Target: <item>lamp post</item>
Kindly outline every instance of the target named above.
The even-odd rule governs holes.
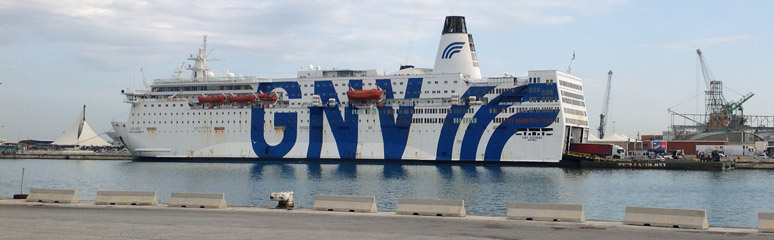
[[[615,127],[616,121],[612,121],[613,125],[613,131],[614,135],[616,132],[616,128]]]
[[[5,137],[4,132],[4,125],[0,125],[0,139],[3,139],[4,135]],[[0,85],[2,85],[2,82],[0,82]]]

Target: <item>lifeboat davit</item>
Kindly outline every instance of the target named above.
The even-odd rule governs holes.
[[[239,96],[235,96],[237,95],[230,94],[227,98],[228,101],[231,102],[249,102],[254,103],[255,101],[255,95]]]
[[[202,94],[203,95],[198,96],[198,99],[199,103],[221,103],[225,102],[226,97],[221,95],[222,96],[218,96],[208,97]]]
[[[277,95],[273,92],[271,92],[268,94],[261,92],[260,92],[258,96],[261,101],[266,101],[273,102],[277,100]]]
[[[350,88],[346,93],[348,97],[349,100],[354,101],[376,101],[381,100],[382,96],[382,92],[379,88],[367,90],[355,90]]]

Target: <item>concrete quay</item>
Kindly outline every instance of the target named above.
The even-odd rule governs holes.
[[[774,169],[774,162],[764,161],[747,161],[743,162],[737,161],[735,164],[735,168],[738,169]]]
[[[162,204],[154,206],[96,205],[92,202],[68,204],[29,203],[22,200],[0,200],[0,239],[104,239],[108,238],[131,239],[350,239],[771,239],[774,234],[758,233],[756,229],[729,228],[711,227],[707,230],[694,230],[624,225],[620,222],[590,221],[583,223],[545,222],[506,220],[504,216],[468,216],[464,218],[398,215],[393,212],[359,213],[316,211],[305,209],[283,210],[255,207],[231,207],[220,209],[169,208]]]
[[[30,152],[10,154],[0,154],[0,159],[48,159],[71,160],[119,160],[123,161],[132,159],[132,155],[128,153],[95,153],[52,151],[38,151],[34,152]]]

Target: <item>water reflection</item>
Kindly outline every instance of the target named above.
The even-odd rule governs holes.
[[[382,173],[383,179],[402,179],[407,176],[406,175],[406,171],[403,166],[404,165],[396,164],[385,164],[383,167],[383,171]]]
[[[171,192],[221,192],[226,194],[230,206],[277,206],[267,198],[274,191],[295,191],[297,206],[310,208],[316,194],[375,196],[380,211],[395,211],[398,198],[464,199],[468,214],[505,215],[507,202],[542,202],[584,204],[587,219],[622,221],[625,206],[644,206],[674,208],[705,209],[713,226],[731,226],[756,227],[756,213],[774,211],[771,201],[774,191],[769,185],[774,179],[774,172],[736,170],[721,172],[648,170],[595,170],[483,165],[455,165],[451,164],[429,165],[402,164],[310,163],[264,162],[247,164],[229,163],[153,163],[102,161],[21,160],[2,160],[0,164],[0,196],[8,197],[19,192],[20,169],[25,168],[25,193],[30,187],[76,189],[81,200],[93,200],[97,190],[155,190],[161,203],[167,202]]]
[[[286,164],[282,164],[280,165],[281,169],[281,178],[284,180],[295,180],[295,169],[294,165]]]
[[[436,170],[441,177],[442,178],[445,180],[452,180],[453,176],[453,172],[452,167],[451,165],[447,165],[443,164],[445,165],[437,165],[435,166]]]
[[[478,166],[465,164],[458,167],[462,170],[463,176],[464,176],[466,180],[477,180],[478,178],[479,173],[478,172],[477,167]]]
[[[255,163],[250,170],[251,176],[251,178],[255,179],[256,181],[260,181],[263,173],[263,169],[265,165],[264,163]]]
[[[487,181],[500,183],[504,181],[502,170],[502,166],[488,166],[490,165],[482,167],[486,170],[487,174]]]
[[[322,174],[322,169],[320,164],[318,163],[308,163],[306,164],[307,168],[307,176],[309,179],[318,180],[321,178]]]
[[[336,169],[336,175],[339,177],[347,178],[349,179],[353,179],[357,178],[357,165],[354,163],[340,163]]]

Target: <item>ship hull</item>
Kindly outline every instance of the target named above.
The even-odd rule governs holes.
[[[175,161],[182,159],[222,159],[238,161],[252,161],[258,159],[273,159],[333,161],[406,161],[537,162],[557,163],[561,160],[565,143],[582,135],[587,128],[566,124],[557,84],[529,84],[515,80],[479,86],[451,85],[445,87],[458,93],[464,102],[454,103],[430,94],[434,98],[424,99],[424,84],[441,82],[462,83],[458,75],[429,75],[422,78],[410,78],[343,80],[312,80],[307,85],[294,80],[260,83],[252,88],[265,92],[277,91],[288,98],[288,102],[271,104],[229,103],[206,103],[194,104],[185,98],[171,99],[147,99],[134,103],[129,121],[113,124],[118,136],[136,158]],[[378,85],[388,93],[384,101],[365,104],[346,102],[345,92],[352,86],[367,85]],[[311,105],[311,95],[323,96],[322,105]]]

